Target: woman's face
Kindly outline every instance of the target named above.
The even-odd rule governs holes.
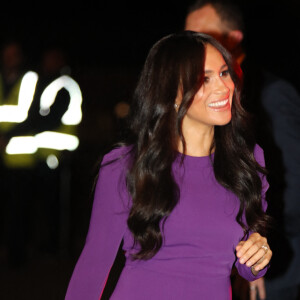
[[[234,91],[234,84],[229,73],[227,65],[221,53],[215,48],[208,43],[206,46],[206,54],[204,70],[205,72],[205,76],[204,83],[196,94],[192,103],[183,120],[183,125],[209,129],[213,126],[218,125],[224,125],[230,122],[231,118],[231,111],[232,99]]]

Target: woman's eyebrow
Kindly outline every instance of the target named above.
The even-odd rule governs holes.
[[[214,73],[214,71],[207,69],[209,70],[205,70],[205,74],[208,75]],[[222,69],[228,68],[227,64],[225,64],[221,66],[220,70],[224,70]]]
[[[228,68],[228,66],[229,65],[225,64],[220,68],[223,69]]]

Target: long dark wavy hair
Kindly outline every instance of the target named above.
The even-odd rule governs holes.
[[[134,94],[129,124],[131,129],[132,163],[127,175],[127,186],[133,202],[127,222],[136,243],[141,249],[133,255],[133,259],[148,259],[154,256],[163,244],[163,224],[178,202],[180,195],[180,191],[174,179],[172,172],[172,165],[177,155],[178,139],[181,140],[185,153],[186,145],[182,130],[182,121],[204,80],[204,68],[206,45],[210,44],[220,52],[228,66],[231,77],[235,85],[235,89],[232,104],[232,119],[226,126],[215,126],[214,140],[210,152],[215,151],[214,158],[212,162],[215,176],[218,182],[227,189],[233,192],[240,200],[240,207],[236,219],[246,233],[250,230],[263,234],[267,224],[267,218],[263,212],[261,198],[262,184],[259,173],[265,174],[265,170],[256,161],[253,154],[255,142],[248,123],[247,114],[240,105],[241,71],[238,65],[234,63],[230,54],[214,39],[208,35],[187,31],[164,37],[151,48],[147,58]],[[182,99],[178,112],[174,108],[179,86],[182,90]],[[244,212],[246,217],[246,224],[241,220]]]

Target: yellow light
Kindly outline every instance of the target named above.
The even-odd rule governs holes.
[[[28,111],[30,107],[33,100],[34,95],[38,78],[37,73],[30,71],[23,76],[20,87],[18,99],[18,105],[4,105],[0,106],[0,122],[9,122],[20,123],[26,120],[28,115]]]

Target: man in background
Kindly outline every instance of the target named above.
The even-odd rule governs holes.
[[[271,267],[265,278],[250,284],[250,299],[256,299],[257,289],[259,299],[288,299],[292,300],[297,298],[300,280],[300,173],[300,162],[299,158],[300,148],[300,98],[294,87],[287,82],[262,69],[256,62],[250,59],[243,46],[245,28],[242,14],[238,7],[227,1],[199,0],[189,7],[185,22],[185,29],[209,34],[213,36],[229,50],[240,65],[244,74],[244,87],[241,100],[243,106],[253,117],[255,135],[257,142],[264,150],[270,186],[266,196],[268,203],[268,212],[274,219],[274,227],[270,234],[269,241],[274,254],[272,260]],[[244,295],[235,295],[242,300]]]

